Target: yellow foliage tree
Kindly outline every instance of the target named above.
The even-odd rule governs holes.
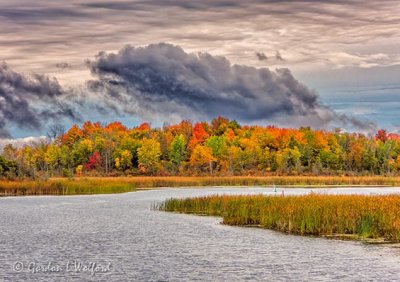
[[[190,160],[190,165],[199,169],[199,170],[203,170],[206,168],[208,168],[210,172],[211,175],[212,171],[212,162],[216,160],[213,156],[211,148],[198,144],[194,149],[191,155]]]
[[[159,142],[153,139],[144,139],[141,146],[137,151],[138,157],[138,167],[140,172],[148,174],[153,174],[159,170],[160,169],[160,165],[161,147]]]

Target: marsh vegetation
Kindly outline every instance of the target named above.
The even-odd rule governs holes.
[[[181,199],[173,198],[155,205],[154,208],[163,211],[196,214],[223,217],[223,224],[243,226],[254,226],[276,230],[292,234],[324,236],[330,236],[334,235],[356,239],[382,239],[388,242],[400,242],[400,196],[396,195],[373,196],[359,195],[333,195],[311,194],[299,196],[267,196],[263,195],[233,196],[211,196]]]

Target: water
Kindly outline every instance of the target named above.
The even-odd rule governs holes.
[[[287,235],[278,232],[253,228],[222,226],[219,218],[159,212],[149,209],[152,203],[172,197],[181,197],[214,194],[274,194],[271,188],[207,188],[203,189],[179,189],[144,191],[115,195],[75,196],[57,197],[53,196],[0,198],[0,281],[89,281],[94,280],[99,281],[240,281],[244,280],[295,281],[340,281],[397,280],[400,276],[400,249],[388,246],[366,245],[359,242],[333,240]],[[339,188],[321,190],[312,188],[312,192],[337,193],[354,193],[375,194],[400,193],[400,188]],[[95,263],[105,272],[93,274],[90,270],[79,268],[79,262],[81,266]],[[285,195],[310,193],[311,189],[285,189]]]

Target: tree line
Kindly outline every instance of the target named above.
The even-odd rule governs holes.
[[[128,128],[119,122],[105,123],[87,121],[81,126],[75,125],[65,132],[59,132],[47,140],[19,147],[8,145],[4,147],[0,160],[0,175],[8,177],[39,177],[89,175],[99,176],[134,175],[297,175],[302,174],[315,175],[394,175],[400,172],[400,136],[380,129],[373,137],[358,133],[347,133],[337,129],[333,131],[313,130],[308,127],[294,129],[271,126],[255,126],[241,125],[236,121],[218,117],[209,122],[192,123],[186,120],[174,125],[165,125],[161,128],[152,128],[148,122],[133,128]]]

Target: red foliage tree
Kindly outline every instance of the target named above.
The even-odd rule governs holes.
[[[121,122],[117,121],[110,123],[107,126],[106,124],[105,130],[109,132],[126,132],[127,130],[126,126],[124,126]]]
[[[89,159],[85,167],[88,171],[95,169],[101,166],[101,157],[100,153],[96,151],[92,155]]]
[[[137,129],[139,130],[143,130],[147,131],[145,130],[150,130],[151,128],[149,123],[145,122],[141,124],[140,124]]]
[[[376,139],[382,141],[382,142],[386,142],[388,140],[388,136],[386,130],[384,129],[380,129],[375,136]]]
[[[206,131],[204,123],[196,123],[193,129],[193,134],[191,139],[189,143],[189,147],[190,149],[194,149],[194,148],[198,143],[202,143],[203,142],[210,136],[208,132]]]

